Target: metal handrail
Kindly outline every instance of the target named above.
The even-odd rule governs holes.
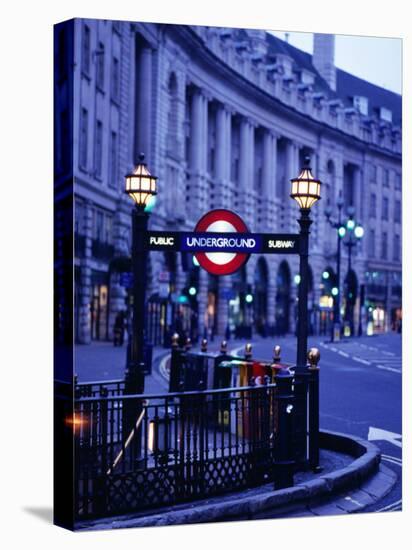
[[[244,386],[207,390],[203,390],[180,392],[153,394],[129,394],[118,396],[92,397],[84,397],[76,399],[75,401],[86,402],[100,401],[104,399],[108,401],[144,399],[152,400],[161,398],[166,399],[170,399],[178,397],[213,395],[232,392],[246,391],[267,388],[276,388],[278,384],[274,383],[272,384],[268,384],[256,386]]]
[[[76,386],[95,385],[115,384],[116,383],[124,383],[124,377],[120,379],[107,380],[93,381],[78,382],[77,381]]]
[[[106,473],[106,475],[110,475],[110,474],[114,469],[118,463],[121,459],[125,451],[132,440],[138,429],[146,413],[147,409],[143,408],[142,412],[140,414],[137,419],[136,423],[126,440],[125,444],[118,454],[113,463]],[[147,407],[149,403],[149,400],[145,400],[143,403],[143,407]]]

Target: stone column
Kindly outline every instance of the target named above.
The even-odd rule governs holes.
[[[284,188],[284,194],[282,198],[284,208],[285,220],[285,229],[288,231],[293,231],[297,230],[295,220],[298,216],[295,205],[292,204],[292,200],[290,197],[290,179],[297,177],[299,170],[298,165],[299,149],[296,143],[292,141],[288,141],[286,148],[286,180]]]
[[[152,49],[145,45],[138,49],[136,59],[136,70],[138,87],[137,92],[137,100],[136,135],[136,149],[135,153],[137,158],[141,151],[146,155],[146,161],[150,166],[151,162],[151,117],[153,97],[152,92]]]
[[[248,177],[246,191],[247,189],[247,195],[245,204],[246,208],[246,221],[249,227],[253,226],[256,219],[256,211],[257,207],[256,200],[257,190],[256,192],[255,169],[255,124],[249,121],[249,149],[248,147],[249,156]]]
[[[91,278],[91,266],[92,226],[92,204],[90,200],[85,203],[84,218],[85,253],[83,258],[80,261],[80,281],[78,297],[79,303],[78,309],[79,319],[79,342],[83,344],[89,344],[91,341],[91,301],[92,297]]]
[[[362,195],[363,187],[362,183],[363,181],[363,174],[361,169],[358,165],[354,171],[354,199],[356,211],[356,222],[362,222],[365,214],[364,209],[364,205],[365,199]]]
[[[226,137],[227,127],[226,111],[223,105],[218,106],[216,118],[216,147],[215,160],[216,164],[215,168],[215,177],[217,186],[221,187],[225,181],[227,172],[226,168],[227,158],[227,141]]]
[[[240,128],[240,141],[239,164],[239,187],[238,191],[239,201],[239,212],[246,217],[247,211],[247,203],[250,199],[250,183],[249,179],[250,163],[250,123],[246,118],[242,118]]]
[[[262,210],[263,216],[263,224],[266,229],[269,230],[276,214],[276,179],[277,157],[277,137],[268,130],[264,134],[263,154],[264,152],[263,165],[263,206]]]
[[[226,182],[230,182],[231,168],[231,138],[232,112],[227,108],[225,108],[226,127],[225,134],[226,140],[226,144],[225,151],[226,149],[225,174],[225,178]]]
[[[205,118],[205,107],[207,105],[200,89],[196,89],[193,94],[191,106],[191,132],[190,155],[191,180],[190,193],[190,202],[192,209],[192,213],[196,218],[203,209],[203,197],[204,177],[206,166],[206,161],[207,135],[204,130],[207,126]]]

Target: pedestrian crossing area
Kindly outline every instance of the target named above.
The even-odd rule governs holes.
[[[355,342],[335,343],[329,343],[321,342],[321,347],[360,364],[367,366],[371,366],[381,370],[398,374],[402,374],[402,357],[394,352],[387,349],[387,346],[376,346],[360,342]]]

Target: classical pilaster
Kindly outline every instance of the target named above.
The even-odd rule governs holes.
[[[152,49],[145,44],[137,50],[136,63],[137,83],[138,81],[137,102],[136,131],[136,149],[135,154],[137,159],[140,152],[144,152],[147,164],[151,164],[151,118],[153,97],[152,92]]]
[[[249,178],[250,168],[250,121],[246,118],[242,118],[240,125],[240,142],[239,165],[239,189],[237,190],[239,199],[238,203],[239,205],[238,209],[240,214],[246,217],[247,215],[247,204],[250,199],[251,182]]]
[[[192,210],[197,217],[204,209],[206,198],[206,184],[205,179],[207,160],[207,109],[208,105],[207,100],[200,89],[195,89],[193,93],[191,108],[191,118],[192,122],[191,137],[190,159],[191,177],[190,199],[191,199]]]
[[[227,139],[226,135],[227,129],[226,111],[224,106],[220,104],[217,109],[216,118],[216,148],[215,159],[216,163],[215,170],[215,179],[218,186],[221,186],[225,182],[227,173],[226,164],[228,162]]]
[[[297,218],[296,209],[296,205],[292,204],[292,201],[289,196],[290,194],[290,179],[297,177],[299,170],[298,163],[299,153],[299,149],[296,143],[290,140],[286,144],[286,181],[284,187],[284,194],[282,198],[284,210],[284,229],[287,231],[296,231],[296,226],[295,219]]]
[[[277,136],[272,133],[271,131],[267,130],[264,135],[263,154],[263,206],[262,210],[263,226],[269,231],[272,225],[273,225],[276,214],[276,198],[277,146]]]

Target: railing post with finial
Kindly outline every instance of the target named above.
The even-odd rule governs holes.
[[[174,333],[172,336],[171,341],[170,378],[169,376],[169,392],[173,393],[174,392],[180,391],[179,386],[180,375],[181,365],[181,350],[179,350],[179,339],[180,337],[178,333]]]
[[[320,358],[320,351],[316,348],[311,348],[307,354],[309,365],[308,364],[309,380],[308,396],[309,402],[309,417],[308,421],[309,427],[309,464],[312,470],[316,472],[322,471],[319,464],[319,369],[318,365]]]
[[[273,355],[271,368],[272,370],[272,380],[274,383],[277,374],[282,368],[280,362],[281,364],[281,347],[278,345],[276,345],[273,350]]]
[[[293,486],[294,482],[293,477],[293,469],[295,463],[292,456],[292,444],[293,420],[295,413],[296,400],[292,390],[293,376],[287,368],[281,368],[277,374],[276,383],[277,386],[276,397],[278,413],[278,420],[274,451],[275,465],[275,478],[274,485],[276,490]]]

